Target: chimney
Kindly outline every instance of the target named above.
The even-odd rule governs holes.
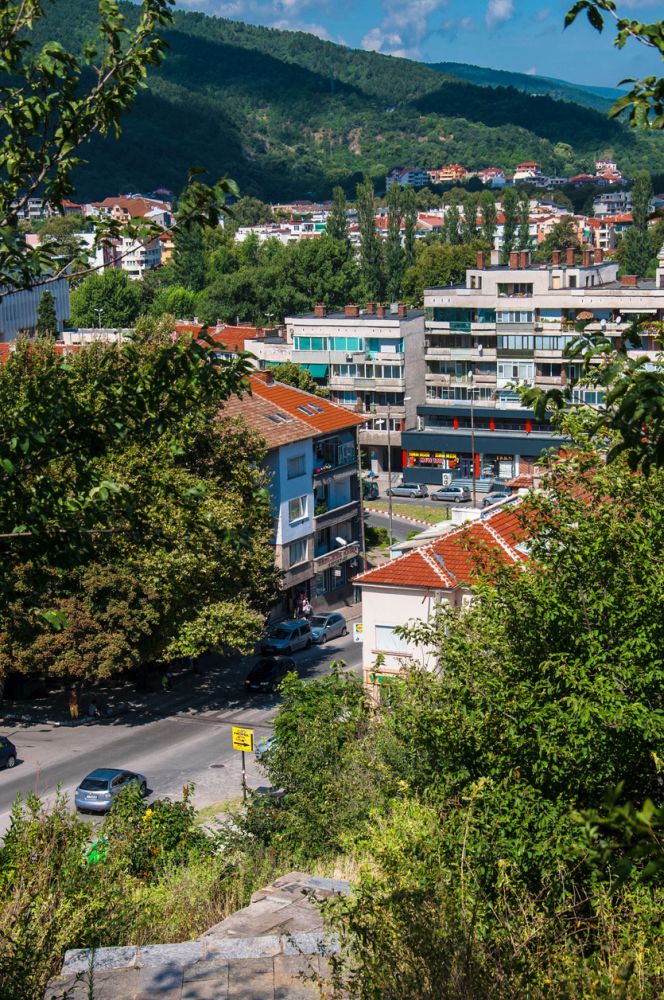
[[[476,254],[476,268],[482,270],[486,268],[486,253],[482,251],[478,251]]]
[[[326,306],[322,303],[317,303],[314,308],[314,318],[322,318],[326,316]]]
[[[509,257],[509,265],[510,269],[519,269],[519,251],[511,251]]]
[[[492,249],[490,255],[490,261],[492,267],[498,267],[501,262],[500,257],[500,253],[497,249]]]
[[[566,262],[567,266],[574,266],[575,262],[575,252],[574,248],[569,247],[566,251]]]
[[[529,250],[524,250],[519,252],[519,267],[522,269],[526,269],[530,266],[531,260],[531,254]]]
[[[373,315],[375,311],[375,305],[373,301],[371,301],[366,303],[366,313],[370,315]]]
[[[594,251],[594,263],[598,264],[603,262],[604,257],[602,248],[596,248]]]
[[[257,327],[255,337],[252,339],[260,340],[264,340],[266,333],[265,328]],[[246,339],[251,339],[250,337]]]
[[[402,303],[398,303],[397,315],[401,318],[407,318],[407,306]]]
[[[638,287],[638,276],[634,275],[623,275],[620,280],[622,287]]]
[[[584,248],[582,252],[582,264],[584,267],[588,267],[592,265],[593,259],[593,251],[588,248]]]
[[[359,307],[355,304],[347,304],[345,307],[345,316],[351,318],[355,318],[359,317]]]
[[[270,385],[274,382],[273,376],[271,370],[268,369],[264,370],[257,370],[252,373],[252,377],[259,380],[265,384]]]
[[[561,262],[562,255],[560,250],[552,250],[551,262],[553,266],[560,266]]]
[[[376,310],[376,314],[378,318],[385,318],[386,312],[386,305],[382,303],[377,306]]]

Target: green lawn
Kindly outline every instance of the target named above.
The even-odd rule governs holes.
[[[448,520],[450,516],[449,508],[440,504],[422,505],[411,505],[394,502],[392,506],[393,515],[425,521],[430,524],[436,524]],[[365,501],[364,506],[367,511],[375,510],[388,511],[388,500],[382,498],[376,501]]]

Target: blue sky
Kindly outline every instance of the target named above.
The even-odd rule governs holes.
[[[331,0],[177,0],[180,7],[257,24],[309,31],[321,37],[349,45],[426,61],[454,61],[555,77],[573,82],[613,87],[623,78],[661,72],[662,64],[659,55],[632,41],[621,51],[614,49],[610,24],[601,36],[582,21],[563,32],[563,18],[573,0],[538,3],[528,0]],[[618,0],[619,11],[632,18],[652,21],[661,16],[662,0]]]

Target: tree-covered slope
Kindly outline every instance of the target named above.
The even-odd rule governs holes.
[[[413,61],[347,48],[304,34],[254,26],[177,10],[174,26],[167,31],[170,52],[161,68],[151,73],[146,90],[128,115],[121,140],[95,140],[87,149],[90,162],[78,175],[78,195],[83,198],[97,197],[112,190],[181,189],[188,166],[201,165],[214,175],[227,174],[237,180],[244,192],[270,199],[327,196],[336,182],[350,189],[364,172],[380,179],[391,166],[411,162],[428,167],[455,160],[475,169],[493,163],[509,167],[524,159],[537,159],[549,171],[587,168],[598,154],[615,156],[627,172],[646,165],[653,171],[664,171],[664,142],[659,138],[638,136],[593,110],[539,96],[528,96],[509,86],[487,90]],[[40,42],[50,36],[78,48],[94,33],[96,0],[55,0]],[[126,4],[127,19],[136,18],[135,7]]]

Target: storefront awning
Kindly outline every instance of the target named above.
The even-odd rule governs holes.
[[[314,379],[323,379],[327,377],[328,368],[328,364],[306,363],[302,363],[300,366],[310,372],[310,373]]]

